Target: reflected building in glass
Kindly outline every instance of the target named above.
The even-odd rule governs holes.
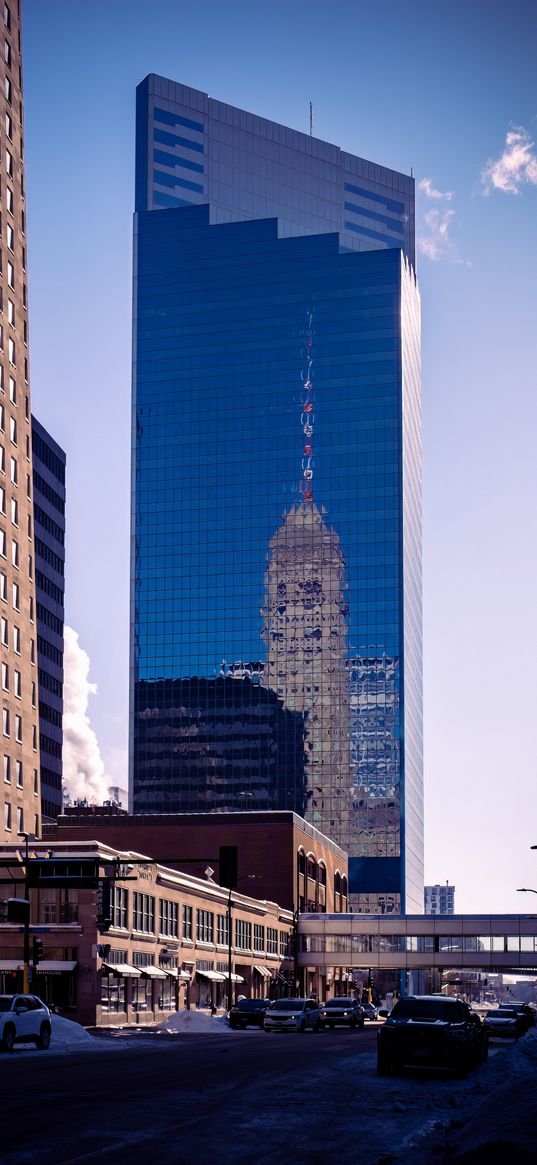
[[[345,153],[338,148],[214,101],[207,95],[152,75],[138,87],[134,259],[133,452],[130,775],[132,809],[144,813],[292,807],[350,851],[350,899],[355,909],[423,911],[421,689],[420,346],[419,298],[414,272],[414,180]]]

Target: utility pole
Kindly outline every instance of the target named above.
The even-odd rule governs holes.
[[[23,993],[28,994],[30,989],[29,978],[30,948],[30,907],[29,884],[29,837],[28,833],[21,833],[18,835],[24,837],[25,841],[24,870],[25,870],[24,885],[24,895],[27,902],[24,925],[23,938]]]

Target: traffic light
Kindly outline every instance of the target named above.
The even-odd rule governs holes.
[[[34,968],[36,968],[43,957],[43,940],[38,936],[34,934],[32,941],[32,960]]]
[[[219,846],[219,884],[229,889],[236,888],[238,880],[238,846]]]

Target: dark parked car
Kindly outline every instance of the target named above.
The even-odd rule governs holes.
[[[377,1055],[377,1071],[380,1076],[407,1066],[416,1066],[444,1068],[454,1071],[461,1078],[465,1078],[470,1069],[487,1059],[488,1051],[488,1038],[479,1017],[461,1000],[436,996],[409,996],[399,1000],[378,1032]]]
[[[320,1018],[321,1028],[328,1028],[332,1029],[337,1025],[342,1025],[354,1030],[364,1027],[364,1012],[359,1002],[351,997],[336,997],[326,1001],[321,1007],[321,1014]]]
[[[266,999],[241,998],[231,1009],[229,1015],[229,1023],[231,1028],[240,1029],[245,1029],[248,1025],[252,1025],[262,1028],[266,1010],[269,1005],[270,1001]]]
[[[483,1022],[484,1029],[488,1032],[490,1037],[502,1037],[518,1039],[522,1035],[526,1033],[529,1027],[535,1023],[535,1016],[528,1004],[514,1002],[500,1005],[498,1009],[488,1012]]]

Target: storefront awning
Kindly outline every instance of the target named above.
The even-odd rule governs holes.
[[[167,977],[166,972],[154,965],[148,965],[140,966],[139,970],[140,970],[143,977],[163,979]]]
[[[270,979],[271,977],[271,973],[269,969],[263,966],[259,965],[254,965],[253,969],[263,977]]]
[[[210,970],[205,971],[197,970],[196,974],[201,977],[213,981],[225,982],[226,976],[218,972]]]
[[[141,977],[141,971],[137,968],[126,963],[114,964],[103,962],[102,969],[110,974],[113,974],[119,976],[126,976]]]
[[[239,983],[244,983],[245,981],[244,977],[238,974],[232,973],[231,978],[232,982]],[[227,980],[230,978],[226,975],[222,977]]]
[[[179,979],[190,982],[191,978],[190,972],[184,970],[180,970],[175,967],[165,968],[166,975],[174,979]]]
[[[35,971],[36,973],[73,972],[77,965],[77,961],[45,960],[40,961]]]
[[[42,960],[38,965],[34,972],[38,974],[43,973],[52,973],[73,972],[77,965],[77,961],[49,960]],[[0,960],[0,973],[3,971],[14,971],[18,969],[22,969],[24,965],[22,957],[20,960]]]

